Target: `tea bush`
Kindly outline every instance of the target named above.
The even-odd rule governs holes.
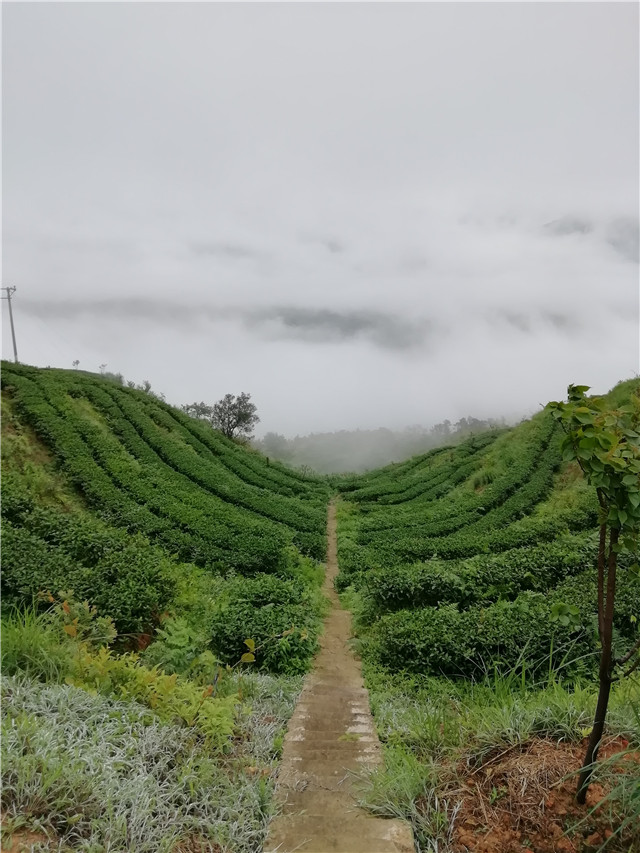
[[[516,548],[497,554],[478,555],[461,561],[449,561],[434,559],[428,562],[374,569],[367,575],[365,591],[377,612],[413,607],[434,606],[447,603],[455,603],[462,607],[467,607],[480,601],[491,601],[497,598],[513,598],[525,589],[543,591],[557,583],[567,575],[574,574],[593,564],[597,551],[596,543],[585,538],[567,536],[532,548]]]
[[[318,606],[310,592],[299,582],[266,576],[257,576],[250,579],[237,579],[229,584],[218,610],[211,622],[211,648],[226,664],[235,664],[247,650],[245,639],[252,638],[256,647],[256,666],[278,673],[294,674],[306,671],[317,648],[317,635],[319,627]]]
[[[512,601],[503,600],[484,606],[474,605],[463,611],[451,604],[412,610],[402,610],[383,616],[372,626],[369,637],[369,647],[374,659],[389,669],[424,674],[476,677],[494,664],[510,670],[526,659],[529,675],[563,664],[565,674],[583,673],[597,667],[597,624],[595,620],[597,593],[594,573],[591,569],[565,581],[545,593],[524,591]],[[638,628],[632,616],[640,612],[640,579],[627,572],[620,580],[619,597],[626,604],[616,616],[617,637],[633,638]],[[561,604],[575,609],[575,616],[565,622],[555,617]],[[618,640],[620,650],[626,646]]]

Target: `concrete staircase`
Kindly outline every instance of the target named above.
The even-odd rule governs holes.
[[[285,740],[277,792],[283,811],[271,824],[264,853],[403,853],[414,853],[412,830],[405,821],[377,818],[358,808],[353,789],[355,775],[382,762],[380,745],[369,708],[368,693],[363,684],[360,665],[348,648],[351,631],[350,614],[342,608],[332,583],[337,572],[335,507],[329,507],[327,571],[324,590],[332,604],[313,671],[308,675],[298,704],[290,722]]]

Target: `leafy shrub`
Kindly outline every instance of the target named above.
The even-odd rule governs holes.
[[[413,611],[400,611],[383,617],[376,623],[371,632],[373,658],[388,669],[435,675],[466,676],[478,676],[486,665],[501,663],[506,667],[515,667],[525,649],[527,658],[537,662],[538,669],[550,652],[551,625],[544,596],[528,593],[526,599],[522,596],[514,602],[500,602],[485,608],[475,608],[462,612],[452,605]]]
[[[168,676],[158,666],[148,667],[141,663],[137,654],[114,655],[106,644],[114,640],[115,632],[112,621],[98,616],[96,610],[87,604],[65,599],[54,603],[47,611],[38,613],[34,607],[22,612],[16,611],[2,619],[2,671],[8,675],[22,674],[41,681],[66,681],[84,689],[127,700],[134,700],[150,708],[161,719],[174,722],[180,721],[199,730],[217,747],[222,747],[233,731],[235,696],[218,699],[213,696],[214,688],[210,683],[205,688],[173,674]]]
[[[369,642],[374,659],[389,669],[419,673],[476,676],[490,665],[498,665],[506,669],[513,668],[526,656],[530,674],[563,664],[566,674],[584,673],[596,665],[597,638],[596,619],[597,592],[593,571],[587,571],[565,581],[545,594],[528,591],[522,593],[513,601],[500,601],[485,607],[475,605],[464,611],[451,604],[433,608],[402,610],[384,616],[371,627]],[[616,647],[621,650],[629,646],[627,640],[637,637],[638,626],[632,616],[640,611],[640,579],[628,573],[620,577],[619,598],[626,604],[616,616]],[[569,619],[558,619],[561,604],[578,611]]]
[[[176,617],[165,620],[162,628],[157,630],[155,639],[141,655],[146,666],[154,666],[170,674],[176,673],[186,675],[192,680],[200,684],[217,683],[220,673],[220,662],[207,647],[207,637],[197,629],[185,618]]]
[[[48,591],[57,594],[61,591],[72,589],[76,598],[89,600],[102,614],[113,617],[119,633],[137,633],[148,628],[171,600],[173,585],[168,573],[168,561],[161,552],[139,536],[129,536],[121,531],[103,529],[99,523],[39,508],[22,516],[22,527],[5,520],[3,524],[2,591],[6,602],[29,603],[41,592]]]
[[[245,640],[251,638],[256,645],[256,662],[260,668],[279,673],[295,674],[305,672],[317,647],[318,607],[302,584],[293,580],[284,580],[271,576],[263,575],[248,579],[237,579],[230,582],[211,624],[211,647],[224,663],[235,664],[246,651]]]
[[[469,670],[475,651],[474,639],[468,636],[459,611],[452,604],[435,609],[426,609],[414,611],[404,610],[381,618],[372,629],[369,648],[372,653],[373,659],[389,669],[427,674],[463,674]]]

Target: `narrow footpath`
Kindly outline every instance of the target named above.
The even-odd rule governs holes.
[[[271,824],[263,853],[411,853],[415,850],[410,825],[402,820],[377,818],[358,808],[353,789],[354,775],[381,763],[381,749],[369,707],[368,692],[364,686],[360,665],[348,647],[351,631],[351,614],[342,608],[333,583],[338,570],[335,507],[331,502],[328,513],[327,567],[323,590],[332,603],[314,667],[307,677],[301,696],[288,726],[276,793],[282,805],[282,812]]]

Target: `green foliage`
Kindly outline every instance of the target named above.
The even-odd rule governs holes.
[[[218,674],[219,662],[207,647],[206,639],[186,618],[176,617],[165,620],[162,628],[157,630],[155,641],[143,652],[142,657],[145,664],[157,667],[170,674],[175,673],[187,675],[200,683],[213,683]]]
[[[169,676],[157,666],[149,667],[141,663],[137,654],[116,655],[105,645],[114,639],[115,631],[111,621],[97,615],[96,610],[87,604],[66,598],[53,604],[47,611],[38,613],[32,608],[23,612],[16,611],[2,620],[2,671],[8,675],[24,675],[37,680],[59,682],[63,680],[83,689],[129,701],[135,701],[150,708],[160,719],[171,722],[181,721],[206,736],[214,747],[223,748],[234,730],[234,712],[237,696],[215,698],[212,683],[204,687],[173,674]]]
[[[492,751],[526,742],[535,736],[577,742],[583,739],[592,722],[595,693],[593,684],[563,680],[563,670],[553,670],[534,682],[526,678],[527,657],[525,653],[512,669],[498,669],[489,665],[476,679],[447,679],[419,674],[393,673],[369,663],[364,668],[378,731],[383,742],[408,748],[419,758],[430,761],[464,748],[467,755],[478,761]],[[611,701],[611,729],[635,743],[640,737],[640,722],[633,709],[639,698],[640,681],[632,679],[614,684]]]
[[[169,722],[181,721],[204,735],[212,746],[220,749],[226,746],[234,728],[234,710],[238,700],[236,696],[217,698],[212,695],[214,690],[212,685],[203,688],[184,679],[176,674],[168,675],[157,667],[150,668],[143,665],[135,653],[116,656],[105,646],[96,652],[82,645],[74,659],[68,682],[74,686],[124,700],[135,701],[149,708],[162,720]]]
[[[592,674],[598,660],[596,579],[598,500],[579,468],[562,460],[563,434],[551,412],[547,411],[484,444],[480,441],[446,449],[346,482],[342,489],[345,500],[338,508],[339,590],[352,589],[358,604],[358,630],[365,659],[377,661],[390,671],[477,678],[488,665],[511,668],[525,655],[527,681],[561,665],[564,678]],[[637,638],[640,597],[629,559],[622,562],[631,569],[620,578],[613,641],[617,655]],[[633,412],[623,411],[625,442],[633,441]],[[624,388],[631,395],[638,382]],[[619,453],[635,453],[620,445]]]
[[[535,677],[547,668],[563,665],[565,676],[592,673],[597,664],[597,593],[594,573],[589,569],[543,593],[522,592],[512,601],[500,600],[486,606],[473,605],[463,612],[451,604],[415,610],[400,610],[382,617],[372,625],[366,641],[371,657],[389,669],[424,674],[477,677],[488,664],[511,668],[526,654],[528,678]],[[640,581],[629,574],[620,578],[620,606],[615,617],[616,647],[622,652],[626,640],[635,637],[637,631],[636,614],[640,612]]]
[[[227,586],[218,610],[211,621],[211,647],[224,663],[235,664],[247,650],[245,640],[251,637],[256,647],[255,657],[258,667],[280,673],[294,674],[306,671],[317,648],[317,636],[319,625],[317,600],[300,582],[263,575],[248,579],[237,579]]]
[[[632,393],[627,404],[612,410],[603,397],[587,398],[588,386],[570,385],[568,391],[568,403],[551,402],[548,406],[553,416],[562,423],[566,431],[562,447],[564,460],[577,459],[588,482],[596,488],[600,499],[603,518],[610,527],[621,530],[626,545],[635,551],[640,518],[640,396]]]
[[[3,369],[3,406],[10,411],[16,438],[5,454],[8,469],[3,482],[3,599],[6,606],[30,603],[43,591],[72,590],[76,599],[86,599],[102,614],[113,618],[120,636],[149,633],[164,619],[155,650],[147,650],[148,659],[174,672],[184,671],[201,680],[213,665],[207,646],[220,632],[213,622],[228,603],[226,575],[269,575],[296,582],[297,595],[275,630],[267,609],[259,615],[256,637],[262,642],[300,624],[301,631],[270,641],[270,649],[258,648],[259,665],[301,671],[310,660],[322,605],[318,590],[321,571],[315,559],[324,557],[327,483],[271,463],[152,395],[77,371],[42,370],[11,364]],[[51,471],[30,456],[37,440],[50,465],[59,465],[55,483],[81,491],[83,502],[44,501],[42,488],[33,486],[33,471],[51,479]],[[234,622],[240,633],[237,646],[253,634],[254,613]],[[228,663],[236,664],[232,640],[218,640]],[[291,648],[293,664],[284,661]],[[167,612],[178,619],[166,622]]]
[[[428,562],[397,566],[387,566],[373,570],[367,575],[364,593],[370,601],[374,613],[380,614],[389,610],[454,603],[463,608],[482,601],[490,602],[500,598],[512,599],[526,589],[544,591],[568,575],[577,573],[593,563],[596,552],[596,545],[583,537],[567,536],[534,547],[511,549],[499,554],[482,554],[461,561],[434,559]]]
[[[212,405],[210,420],[213,427],[219,430],[228,438],[249,438],[254,427],[260,420],[257,414],[257,407],[250,400],[250,394],[243,392],[236,397],[230,393]]]
[[[3,485],[2,526],[3,550],[2,593],[5,604],[31,601],[43,590],[57,594],[64,590],[72,589],[76,598],[89,600],[101,613],[114,618],[119,633],[135,633],[147,629],[170,601],[174,586],[169,575],[169,562],[160,549],[150,546],[144,537],[108,527],[86,514],[70,514],[34,505],[26,494],[5,481]]]

